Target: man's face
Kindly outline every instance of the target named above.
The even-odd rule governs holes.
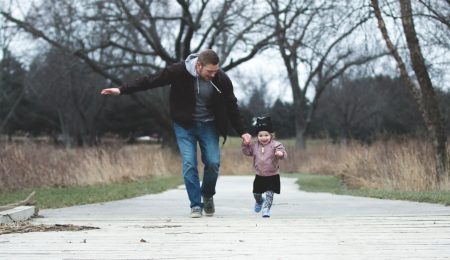
[[[219,69],[219,65],[217,64],[215,65],[211,64],[203,65],[199,62],[197,62],[196,67],[197,72],[200,77],[201,78],[206,81],[211,81],[214,77]]]

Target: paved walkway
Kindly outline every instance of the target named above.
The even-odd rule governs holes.
[[[95,226],[101,229],[72,232],[42,232],[0,235],[0,259],[327,259],[450,259],[450,207],[432,204],[333,195],[324,193],[308,193],[299,191],[294,179],[282,177],[282,193],[275,196],[271,219],[265,219],[252,211],[253,201],[251,190],[253,176],[223,176],[219,179],[215,198],[216,216],[190,219],[186,192],[182,187],[157,194],[119,201],[57,209],[43,210],[39,213],[45,217],[35,219],[34,223],[55,224],[71,224]]]

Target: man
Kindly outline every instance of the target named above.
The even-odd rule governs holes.
[[[107,88],[100,92],[105,95],[113,95],[128,94],[139,91],[170,85],[170,112],[174,125],[174,129],[178,145],[183,161],[183,173],[184,181],[190,202],[191,211],[190,216],[194,218],[202,217],[202,209],[206,216],[212,216],[215,211],[213,197],[215,193],[215,187],[219,172],[220,160],[219,134],[223,136],[225,143],[229,122],[240,135],[245,143],[250,143],[251,135],[244,130],[232,83],[228,76],[219,68],[219,58],[215,52],[209,49],[203,51],[199,54],[191,54],[185,61],[174,64],[157,73],[146,76],[126,84],[119,88]],[[204,164],[204,174],[201,186],[198,174],[197,161],[197,141],[201,150],[201,157]]]

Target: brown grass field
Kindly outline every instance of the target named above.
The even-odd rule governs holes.
[[[0,142],[0,192],[36,187],[83,185],[129,181],[155,176],[181,174],[181,162],[178,154],[168,149],[162,149],[156,144],[145,144],[127,145],[118,141],[113,143],[96,147],[67,149],[43,142],[37,143],[30,140],[19,142]],[[294,150],[292,140],[282,140],[288,151],[288,159],[281,162],[281,173],[302,173],[323,174],[341,176],[348,186],[408,191],[450,190],[450,182],[447,175],[439,185],[429,177],[435,175],[433,152],[428,144],[416,140],[402,141],[380,141],[368,146],[355,143],[344,145],[332,144],[325,140],[311,141],[306,150]],[[240,150],[240,139],[232,138],[222,147],[221,175],[253,174],[252,158],[243,156]]]

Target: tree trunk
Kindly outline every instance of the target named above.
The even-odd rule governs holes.
[[[305,121],[302,114],[300,113],[296,113],[295,116],[295,130],[296,136],[295,141],[296,139],[295,147],[302,150],[306,149],[305,132],[306,128]]]
[[[305,113],[304,109],[305,105],[305,98],[302,92],[298,79],[298,74],[296,69],[290,69],[287,65],[287,69],[289,77],[294,100],[293,105],[295,117],[295,126],[296,140],[295,147],[302,150],[306,149],[305,135],[306,127]],[[296,68],[296,66],[293,67]]]
[[[448,174],[449,165],[448,164],[447,141],[443,121],[440,114],[434,89],[429,76],[415,31],[410,0],[400,0],[400,6],[401,10],[403,27],[407,42],[413,69],[416,75],[419,84],[418,88],[409,76],[405,65],[402,59],[389,37],[377,0],[371,0],[374,11],[378,21],[378,25],[388,48],[395,59],[398,65],[402,79],[412,94],[418,105],[427,128],[433,146],[435,150],[436,166],[436,176],[433,176],[438,185],[441,181],[443,176]]]
[[[439,110],[438,103],[434,89],[426,67],[415,29],[412,12],[411,4],[410,0],[400,0],[400,7],[403,27],[409,51],[413,69],[418,80],[422,95],[422,104],[425,110],[427,128],[431,138],[436,154],[435,153],[437,163],[436,167],[437,173],[436,180],[438,184],[444,175],[447,174],[448,166],[447,141],[447,137],[445,132],[444,123]]]

